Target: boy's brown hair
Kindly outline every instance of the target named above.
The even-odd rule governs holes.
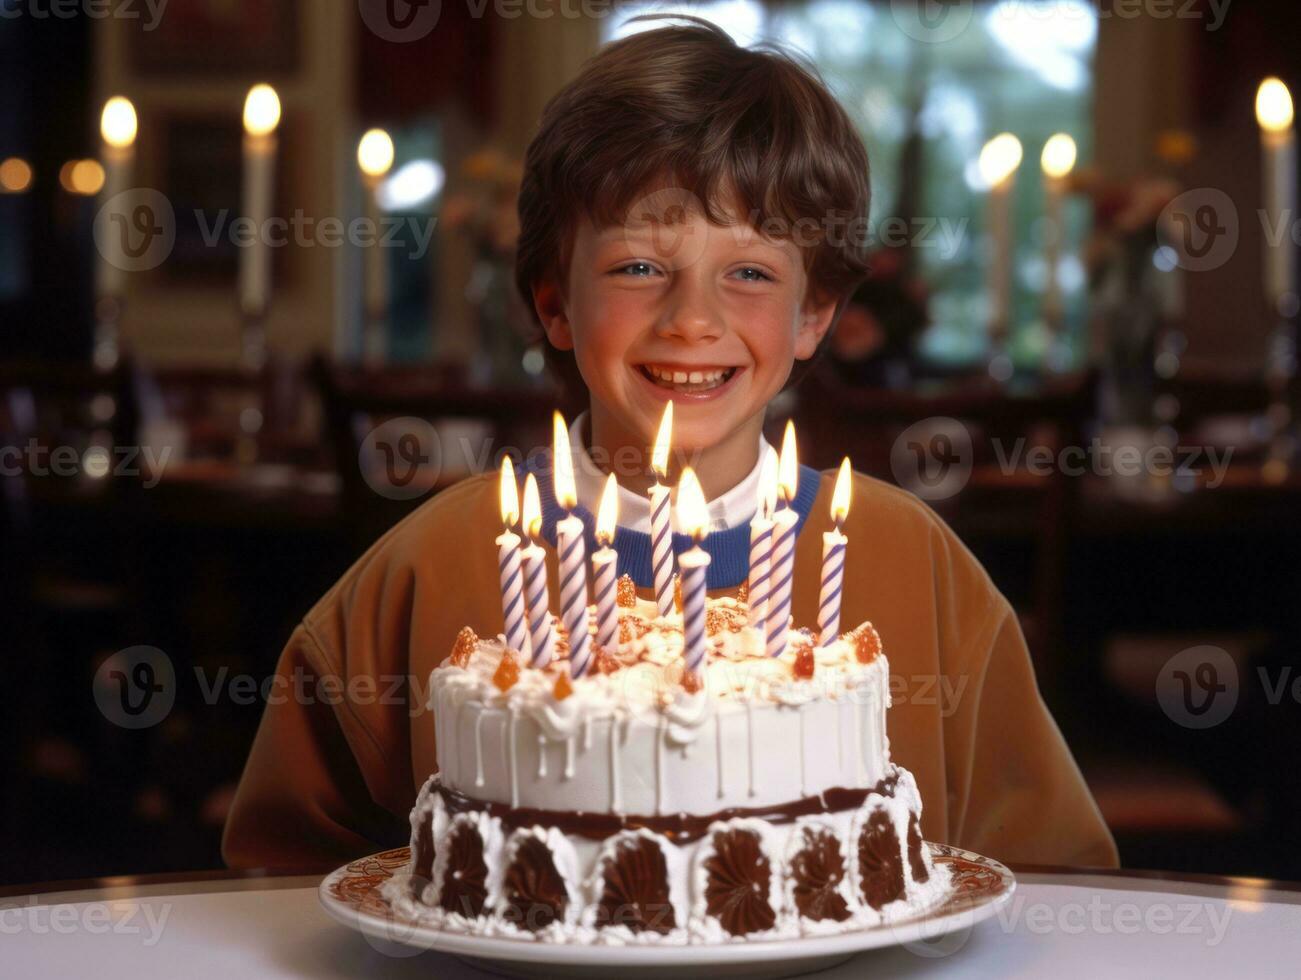
[[[827,341],[851,294],[867,273],[866,225],[870,204],[869,164],[865,148],[848,116],[818,77],[816,69],[773,45],[741,48],[720,28],[702,19],[680,15],[649,15],[635,20],[666,16],[686,22],[636,34],[606,46],[545,106],[538,131],[527,150],[518,204],[520,231],[515,263],[516,285],[527,308],[535,314],[532,285],[549,279],[564,289],[578,217],[586,214],[598,228],[623,223],[631,204],[655,189],[673,187],[691,192],[711,221],[722,224],[729,196],[755,229],[800,244],[811,290],[839,300]],[[572,351],[559,351],[544,343],[548,364],[571,394],[584,390]],[[787,386],[795,384],[812,363],[797,362]]]

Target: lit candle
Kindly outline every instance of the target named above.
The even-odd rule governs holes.
[[[694,547],[681,555],[684,652],[686,671],[698,676],[703,666],[707,649],[706,630],[706,591],[707,569],[711,560],[709,555],[701,546],[707,534],[709,518],[703,491],[692,469],[685,466],[678,488],[678,523],[693,537]]]
[[[1060,328],[1064,313],[1059,272],[1061,253],[1065,237],[1063,209],[1067,178],[1073,169],[1077,158],[1077,145],[1067,133],[1057,133],[1047,141],[1040,156],[1044,178],[1045,208],[1045,227],[1044,258],[1046,269],[1046,279],[1043,306],[1044,321],[1054,333]]]
[[[380,211],[378,193],[381,182],[391,169],[395,158],[394,144],[388,133],[381,129],[372,129],[363,136],[358,147],[358,163],[363,177],[365,216],[375,234],[364,255],[363,322],[362,354],[365,361],[372,363],[383,361],[385,353],[386,331],[389,312],[389,288],[385,253],[380,243]]]
[[[528,605],[529,631],[532,653],[532,666],[541,669],[550,663],[553,653],[553,635],[550,616],[545,551],[536,541],[542,526],[540,499],[535,476],[530,472],[526,478],[523,505],[523,528],[529,544],[523,551],[523,559],[526,601]]]
[[[504,532],[495,539],[499,550],[499,566],[506,645],[511,650],[527,655],[526,609],[520,551],[521,538],[512,530],[519,518],[518,492],[513,465],[510,458],[506,457],[503,463],[500,482],[500,500]]]
[[[658,432],[652,455],[652,467],[657,479],[650,492],[653,579],[656,593],[657,611],[661,617],[669,616],[674,610],[674,560],[670,504],[671,490],[663,481],[667,479],[668,459],[672,434],[673,402],[669,401],[666,406]]]
[[[1262,136],[1263,190],[1267,237],[1264,267],[1266,297],[1271,313],[1287,316],[1286,306],[1280,308],[1280,302],[1296,293],[1294,254],[1295,245],[1291,232],[1296,217],[1296,155],[1293,101],[1288,87],[1279,78],[1270,77],[1260,84],[1256,100],[1256,113]]]
[[[615,476],[612,472],[608,477],[600,503],[597,521],[596,536],[599,547],[593,557],[595,604],[597,612],[597,645],[603,649],[614,650],[618,642],[617,567],[617,552],[611,547],[617,524],[618,485]]]
[[[774,515],[773,544],[771,563],[771,584],[768,603],[766,653],[771,657],[781,656],[786,651],[791,615],[795,544],[798,516],[792,505],[797,491],[798,465],[793,423],[788,421],[784,434],[778,466],[779,485],[782,503]]]
[[[979,156],[979,172],[989,191],[987,210],[989,256],[987,289],[990,305],[990,339],[993,352],[998,355],[1007,335],[1011,313],[1011,288],[1013,271],[1011,201],[1016,175],[1023,153],[1021,142],[1011,133],[1004,133],[987,142]]]
[[[99,298],[121,299],[124,291],[125,273],[128,263],[125,251],[130,216],[127,198],[119,197],[131,188],[138,124],[137,114],[132,103],[124,97],[116,96],[106,102],[101,117],[102,152],[105,178],[101,193],[105,205],[117,198],[113,211],[102,218],[108,222],[101,237],[102,259],[97,268],[96,292]]]
[[[823,647],[835,642],[839,634],[839,630],[845,554],[847,539],[841,530],[849,509],[851,486],[851,472],[850,462],[847,457],[842,462],[834,488],[831,506],[831,517],[835,525],[834,530],[824,533],[824,543],[818,619],[820,643]]]
[[[756,515],[751,523],[750,571],[747,590],[748,614],[749,625],[761,629],[766,620],[771,579],[771,564],[774,522],[773,518],[778,490],[777,481],[777,470],[773,453],[769,450],[765,454],[761,464]]]
[[[572,456],[567,427],[558,410],[553,417],[553,471],[556,499],[567,515],[557,523],[557,547],[559,563],[561,618],[569,635],[570,652],[569,660],[571,678],[583,677],[590,665],[591,653],[589,622],[587,564],[584,526],[582,520],[572,512],[577,503]]]
[[[276,131],[281,117],[281,105],[276,91],[270,85],[260,84],[249,90],[244,107],[243,188],[243,217],[251,221],[253,238],[240,253],[239,286],[241,310],[248,317],[262,317],[269,303],[271,276],[271,254],[266,235],[273,205],[275,164],[277,149]]]

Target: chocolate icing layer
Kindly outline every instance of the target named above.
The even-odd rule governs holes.
[[[661,834],[676,843],[690,842],[704,837],[713,822],[742,818],[758,818],[774,824],[790,823],[805,816],[856,809],[873,793],[893,798],[898,778],[893,772],[869,789],[830,788],[820,795],[771,806],[729,808],[703,815],[679,814],[646,816],[547,810],[532,808],[514,808],[502,803],[477,800],[440,785],[436,789],[441,795],[450,815],[466,812],[485,812],[500,819],[504,827],[511,829],[534,826],[555,827],[563,833],[595,840],[603,840],[625,830],[643,828]]]
[[[922,839],[917,815],[913,813],[910,817],[907,833],[907,850],[911,872],[915,881],[922,883],[929,881],[929,874],[922,856]]]

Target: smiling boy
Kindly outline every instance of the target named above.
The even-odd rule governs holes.
[[[652,590],[646,488],[654,481],[649,451],[667,401],[674,405],[674,448],[697,472],[711,511],[709,594],[735,594],[748,573],[749,522],[755,511],[766,407],[816,353],[866,269],[864,245],[819,232],[848,215],[866,218],[869,199],[867,155],[846,114],[811,72],[780,52],[742,49],[715,27],[695,22],[636,35],[607,47],[548,105],[528,153],[521,192],[517,284],[536,312],[557,374],[586,391],[589,407],[570,428],[581,516],[589,527],[607,471],[620,481],[619,567],[647,598]],[[494,538],[500,529],[495,471],[442,492],[377,542],[303,620],[281,657],[280,675],[337,678],[345,698],[296,697],[268,705],[225,833],[224,854],[232,866],[320,869],[405,840],[415,791],[436,767],[433,719],[424,707],[427,679],[467,623],[483,636],[502,630]],[[914,772],[925,806],[926,836],[1006,860],[1048,864],[1115,865],[1115,846],[1036,687],[1018,620],[973,557],[933,513],[905,492],[855,473],[841,622],[875,622],[892,666],[891,748],[895,761]],[[796,625],[815,622],[819,558],[834,474],[802,467],[794,506],[799,516],[793,609]],[[557,593],[551,460],[541,452],[524,463],[539,478],[553,597]],[[374,678],[376,697],[360,697],[357,680]],[[405,683],[402,696],[381,697],[395,678]]]

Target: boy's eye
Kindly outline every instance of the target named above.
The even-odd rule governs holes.
[[[655,270],[649,263],[642,261],[630,263],[615,270],[618,273],[626,274],[636,277],[644,277],[654,274]]]
[[[736,274],[745,281],[750,281],[754,282],[763,281],[771,281],[769,276],[763,270],[753,267],[747,267],[737,270]]]

